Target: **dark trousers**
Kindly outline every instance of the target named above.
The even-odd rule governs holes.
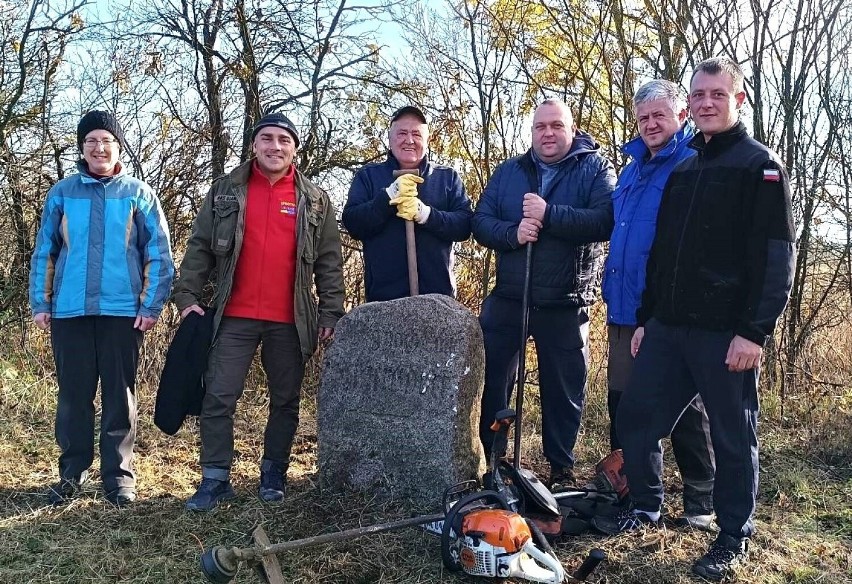
[[[200,417],[201,449],[200,461],[204,478],[228,479],[234,453],[233,420],[237,403],[244,390],[245,380],[257,347],[261,344],[261,362],[267,377],[270,403],[267,423],[265,431],[263,459],[280,466],[285,472],[288,465],[292,444],[298,424],[300,391],[304,373],[304,365],[296,325],[251,319],[223,317],[210,353],[205,378],[206,390]]]
[[[623,445],[626,472],[634,505],[638,510],[659,511],[663,500],[661,439],[668,436],[697,391],[701,396],[709,421],[716,462],[714,501],[717,522],[723,532],[735,538],[750,537],[754,530],[753,520],[758,482],[757,397],[758,373],[756,369],[738,373],[729,372],[724,362],[733,334],[729,331],[712,331],[682,326],[667,326],[653,319],[645,326],[645,335],[635,362],[629,386],[621,401],[616,422],[618,435]]]
[[[529,334],[534,339],[538,362],[542,417],[542,437],[544,456],[553,468],[574,468],[573,450],[579,429],[585,394],[588,355],[586,346],[589,328],[587,309],[573,307],[541,308],[531,307],[529,314]],[[480,320],[483,331],[486,357],[485,386],[482,399],[480,426],[480,437],[486,452],[490,454],[494,433],[489,429],[498,411],[508,406],[515,386],[521,345],[521,329],[522,325],[521,302],[498,297],[491,295],[483,303]]]
[[[715,465],[709,422],[700,396],[696,395],[684,411],[671,432],[672,450],[682,478],[684,512],[688,515],[710,514],[713,510],[712,499]],[[627,387],[633,368],[634,359],[630,351],[630,343],[636,326],[608,325],[609,353],[608,358],[608,405],[610,421],[610,438],[612,451],[622,447],[616,432],[616,414],[618,405]]]
[[[72,318],[55,318],[51,320],[51,339],[59,389],[55,428],[55,436],[60,449],[59,466],[60,476],[65,479],[78,479],[92,464],[94,456],[95,411],[94,400],[100,380],[102,409],[99,446],[101,463],[101,477],[104,490],[109,492],[121,487],[132,488],[136,485],[132,461],[136,432],[137,406],[135,391],[135,380],[143,334],[133,327],[135,319],[130,317],[88,316]]]

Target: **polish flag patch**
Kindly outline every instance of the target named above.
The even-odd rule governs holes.
[[[763,169],[763,180],[770,182],[779,182],[781,178],[779,170],[773,169]]]

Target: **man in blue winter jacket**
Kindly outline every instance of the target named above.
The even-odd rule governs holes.
[[[535,342],[538,360],[541,401],[543,451],[551,467],[549,486],[573,483],[574,447],[580,424],[587,373],[588,308],[596,299],[603,260],[603,242],[609,238],[613,223],[611,196],[616,182],[612,164],[599,154],[600,147],[588,133],[576,129],[569,107],[559,100],[546,100],[539,105],[533,117],[532,148],[522,155],[506,161],[495,170],[479,202],[473,218],[473,235],[479,243],[497,252],[496,285],[483,304],[480,317],[486,353],[485,387],[482,399],[480,437],[487,455],[494,439],[490,426],[499,410],[507,407],[515,380],[521,345],[522,305],[527,245],[536,245],[532,256],[528,330]]]
[[[614,225],[603,281],[603,296],[607,306],[607,328],[609,351],[607,375],[611,449],[616,450],[622,447],[615,430],[618,406],[634,366],[630,343],[636,328],[636,315],[644,288],[646,264],[654,237],[657,215],[664,186],[673,169],[682,161],[696,154],[688,145],[694,134],[694,128],[687,120],[688,113],[685,97],[680,88],[670,81],[658,79],[645,84],[636,92],[633,101],[639,136],[624,145],[623,151],[634,160],[622,171],[613,196]],[[684,515],[676,520],[678,525],[706,530],[712,530],[712,499],[714,460],[708,420],[701,399],[698,395],[684,411],[671,433],[672,448],[683,480]]]
[[[342,215],[343,224],[351,236],[363,242],[364,280],[367,301],[384,301],[410,296],[406,250],[405,220],[415,222],[417,265],[420,294],[435,293],[455,296],[456,288],[453,272],[454,257],[453,243],[470,238],[472,209],[458,173],[451,168],[429,162],[426,155],[429,133],[425,115],[418,107],[404,106],[392,115],[389,131],[390,151],[385,161],[366,165],[355,174]],[[407,169],[415,171],[395,177],[393,172]]]

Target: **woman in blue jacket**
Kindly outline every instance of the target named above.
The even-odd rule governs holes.
[[[135,379],[143,333],[153,327],[169,293],[174,271],[167,224],[158,199],[147,184],[128,175],[119,160],[125,137],[114,115],[104,111],[90,111],[79,120],[76,139],[83,158],[77,162],[78,172],[57,182],[48,193],[35,243],[30,276],[29,297],[35,323],[41,330],[50,330],[59,388],[55,432],[61,453],[59,459],[60,480],[47,491],[52,504],[60,504],[76,494],[85,481],[94,458],[95,394],[100,380],[102,408],[100,436],[101,479],[106,499],[119,506],[136,499],[135,476],[132,464],[136,430]]]

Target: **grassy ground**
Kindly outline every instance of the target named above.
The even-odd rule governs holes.
[[[176,437],[168,437],[152,426],[153,390],[144,360],[139,391],[141,415],[138,442],[139,502],[128,509],[117,509],[104,500],[96,479],[82,497],[61,508],[48,507],[42,492],[55,479],[57,450],[53,442],[54,381],[48,363],[46,348],[37,341],[0,362],[0,583],[183,583],[203,581],[197,566],[200,552],[214,544],[243,545],[254,526],[263,523],[273,542],[310,536],[405,517],[409,513],[401,505],[360,495],[323,492],[315,483],[316,431],[311,391],[307,391],[290,474],[291,487],[285,503],[275,507],[263,505],[254,495],[266,402],[263,392],[248,390],[238,412],[238,453],[233,475],[238,500],[209,514],[189,514],[182,507],[197,483],[197,426],[191,420]],[[852,582],[852,397],[848,389],[801,406],[791,399],[784,413],[788,421],[782,428],[777,401],[770,396],[764,402],[761,490],[752,559],[739,576],[741,583]],[[296,551],[280,556],[286,579],[291,582],[356,583],[474,582],[471,578],[449,574],[442,568],[437,537],[414,529]],[[616,583],[691,583],[690,562],[704,551],[711,538],[707,534],[667,529],[607,539],[590,534],[561,543],[556,549],[569,572],[592,547],[602,547],[610,558],[589,581]],[[592,465],[605,451],[606,424],[600,369],[592,374],[593,385],[578,448],[581,474],[590,475]],[[671,513],[677,513],[679,483],[671,463],[666,476]],[[260,582],[252,572],[242,568],[235,583]],[[540,450],[533,435],[526,450],[532,456]]]

